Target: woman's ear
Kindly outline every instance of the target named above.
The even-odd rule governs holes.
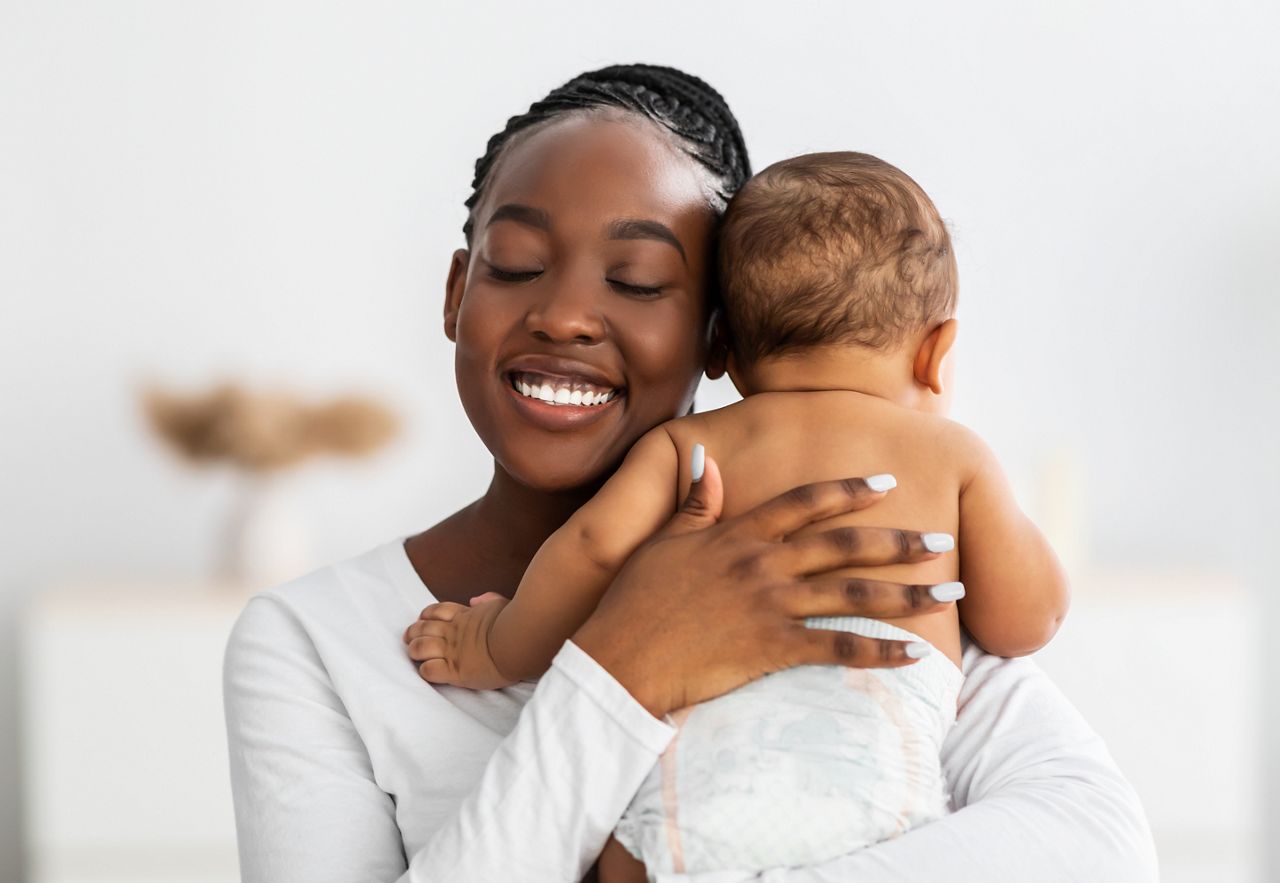
[[[955,342],[958,329],[957,319],[951,318],[938,325],[922,341],[914,360],[913,371],[915,381],[928,388],[936,395],[944,393],[945,361]]]
[[[446,284],[446,297],[444,307],[444,331],[450,341],[456,342],[457,320],[465,288],[469,261],[469,250],[459,249],[453,253]]]
[[[719,379],[726,373],[728,361],[730,357],[730,345],[727,324],[722,310],[716,309],[713,314],[708,324],[707,337],[707,358],[705,372],[708,379],[713,380]]]

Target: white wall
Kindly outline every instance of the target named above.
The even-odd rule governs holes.
[[[962,278],[961,417],[987,436],[1026,489],[1046,460],[1065,450],[1080,471],[1084,540],[1092,562],[1231,570],[1261,589],[1273,583],[1277,498],[1276,413],[1280,380],[1271,347],[1280,325],[1276,280],[1280,275],[1280,64],[1273,43],[1280,21],[1275,4],[800,3],[492,4],[253,2],[46,2],[0,5],[0,290],[3,306],[0,533],[0,839],[0,879],[17,877],[12,625],[19,602],[52,582],[94,578],[197,579],[211,564],[213,534],[232,490],[227,477],[187,473],[150,441],[138,418],[134,386],[150,376],[194,386],[226,374],[323,393],[355,387],[383,394],[406,415],[408,432],[391,452],[365,465],[308,467],[297,480],[326,560],[428,525],[482,490],[487,464],[454,397],[449,347],[439,331],[439,296],[476,156],[503,120],[576,72],[608,62],[642,60],[686,66],[722,89],[740,117],[757,167],[808,149],[863,149],[894,162],[919,179],[954,225]],[[1272,742],[1280,741],[1280,710],[1270,711]],[[1216,634],[1196,648],[1211,665]],[[1280,761],[1274,762],[1270,791],[1280,793]]]

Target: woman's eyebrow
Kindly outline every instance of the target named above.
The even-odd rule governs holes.
[[[526,205],[509,203],[500,206],[493,211],[486,224],[486,228],[496,222],[502,220],[510,220],[544,231],[549,231],[551,227],[550,219],[546,212]]]
[[[652,239],[668,243],[677,249],[683,261],[687,264],[687,258],[683,247],[679,239],[671,229],[657,221],[638,219],[620,219],[611,223],[607,230],[607,238],[613,240]]]

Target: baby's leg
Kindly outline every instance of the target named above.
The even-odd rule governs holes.
[[[504,676],[494,662],[489,645],[490,632],[500,612],[509,603],[507,599],[488,593],[492,596],[470,607],[450,602],[433,604],[424,609],[419,620],[406,630],[405,639],[408,643],[410,657],[420,663],[419,672],[422,678],[431,683],[448,684],[474,689],[499,689],[515,682]]]
[[[598,859],[598,875],[599,883],[647,883],[647,874],[644,864],[634,857],[612,835]]]

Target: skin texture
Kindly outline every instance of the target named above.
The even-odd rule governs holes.
[[[510,598],[539,546],[599,489],[641,434],[689,410],[712,343],[707,300],[714,223],[698,168],[656,127],[639,118],[624,120],[588,115],[561,119],[508,145],[475,209],[472,248],[454,253],[446,286],[444,332],[456,344],[456,383],[469,419],[496,462],[490,487],[479,500],[405,542],[410,562],[437,599],[462,604],[486,591]],[[632,556],[573,640],[656,716],[730,690],[772,671],[800,664],[910,665],[903,644],[802,628],[805,615],[884,615],[912,609],[913,592],[902,586],[891,602],[850,594],[822,580],[824,571],[855,565],[883,565],[919,560],[919,533],[905,530],[906,544],[854,557],[849,533],[809,537],[800,555],[788,546],[789,535],[812,523],[879,502],[860,479],[830,481],[798,489],[720,524],[723,490],[715,461],[709,458],[705,474],[669,523]],[[601,413],[550,414],[551,405],[532,404],[512,390],[509,372],[532,368],[564,377],[587,378],[622,391]],[[411,656],[433,639],[418,621],[405,630]],[[628,219],[666,230],[679,246],[660,238],[617,226]]]

